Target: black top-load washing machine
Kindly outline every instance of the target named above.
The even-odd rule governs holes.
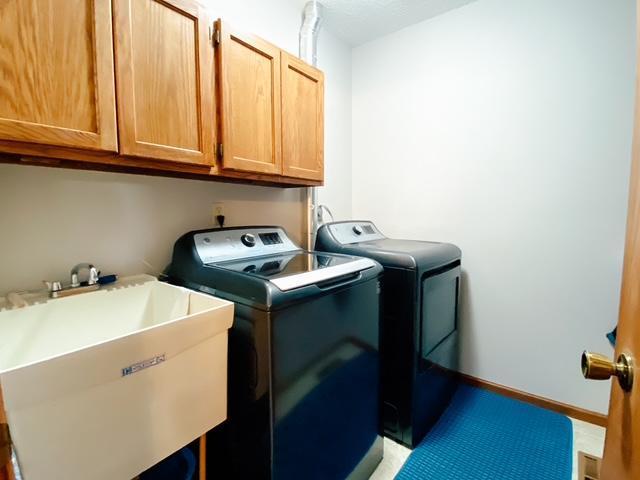
[[[386,435],[410,447],[416,446],[446,408],[457,387],[458,340],[457,336],[458,306],[461,272],[461,250],[452,244],[421,241],[401,240],[386,238],[371,221],[348,221],[324,224],[317,231],[316,250],[368,257],[381,263],[384,268],[382,283],[382,317],[380,346],[382,377],[382,419]]]
[[[190,232],[181,237],[175,244],[172,262],[165,272],[169,281],[235,302],[235,319],[229,334],[228,421],[208,434],[208,457],[211,474],[219,479],[367,479],[382,457],[379,417],[379,277],[383,270],[376,261],[344,255],[307,252],[295,245],[280,227],[238,227]]]

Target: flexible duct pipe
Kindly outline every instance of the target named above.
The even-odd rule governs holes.
[[[311,0],[304,6],[302,19],[302,23],[299,34],[299,57],[313,66],[317,66],[317,40],[322,21],[322,14],[323,8],[321,4],[315,0]]]
[[[303,60],[312,65],[317,67],[317,40],[322,21],[322,14],[323,6],[318,2],[313,0],[306,3],[303,10],[302,23],[299,34],[299,57]],[[313,249],[315,241],[315,234],[319,225],[322,221],[322,210],[318,208],[317,199],[317,189],[314,187],[309,187],[306,193],[306,241],[308,249]]]

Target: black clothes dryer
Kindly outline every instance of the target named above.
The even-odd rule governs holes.
[[[296,246],[280,227],[235,227],[223,229],[195,231],[185,234],[175,244],[172,262],[165,272],[170,282],[235,302],[234,324],[229,332],[228,393],[228,420],[208,434],[208,457],[212,478],[237,479],[316,480],[368,479],[382,457],[382,440],[379,419],[379,299],[381,266],[371,259],[305,251]]]
[[[458,303],[461,274],[461,250],[452,244],[386,238],[371,221],[347,221],[323,224],[317,232],[315,250],[362,256],[377,260],[384,268],[382,283],[382,317],[380,345],[382,381],[382,421],[386,435],[412,448],[416,446],[444,411],[457,387],[456,372],[458,368]]]

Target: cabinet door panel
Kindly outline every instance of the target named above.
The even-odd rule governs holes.
[[[187,0],[115,0],[116,70],[118,85],[118,107],[121,154],[192,163],[213,165],[215,158],[214,59],[213,46],[209,37],[209,24],[206,12],[198,3]]]
[[[221,79],[221,96],[222,138],[224,149],[223,168],[252,172],[281,174],[280,119],[280,52],[278,48],[256,37],[233,30],[227,23],[218,21],[221,38],[221,45],[219,53],[219,64]]]
[[[306,64],[295,57],[283,52],[281,65],[282,75],[282,128],[283,174],[287,176],[315,180],[323,180],[323,147],[324,137],[323,133],[324,117],[323,107],[324,99],[324,78],[322,72]]]
[[[97,150],[117,151],[115,97],[110,0],[5,0],[0,3],[0,139]]]

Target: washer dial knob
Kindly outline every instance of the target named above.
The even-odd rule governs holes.
[[[243,234],[240,239],[243,244],[248,247],[254,247],[256,243],[256,239],[254,235],[252,234],[246,233],[248,234]]]

